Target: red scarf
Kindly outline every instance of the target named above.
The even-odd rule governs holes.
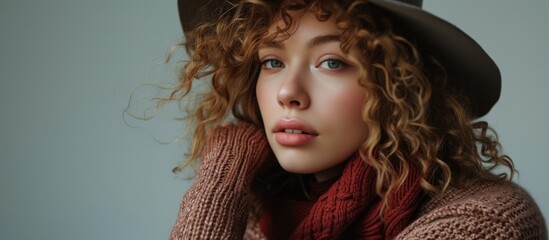
[[[341,176],[314,204],[307,215],[299,224],[291,235],[290,239],[340,239],[344,238],[361,239],[393,239],[409,224],[420,201],[421,191],[419,173],[416,169],[412,169],[405,183],[388,197],[388,205],[382,219],[380,215],[382,208],[382,202],[375,192],[376,171],[358,156],[348,162]],[[268,229],[272,231],[278,231],[275,229]]]

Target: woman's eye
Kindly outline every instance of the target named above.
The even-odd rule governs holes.
[[[267,69],[277,68],[281,68],[285,65],[280,61],[275,59],[270,59],[263,61],[262,66]]]
[[[346,65],[343,61],[335,59],[327,59],[320,63],[319,68],[322,68],[332,70],[340,69],[346,66]]]

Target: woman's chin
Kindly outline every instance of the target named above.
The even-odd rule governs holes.
[[[311,169],[311,166],[307,166],[307,164],[303,164],[295,161],[293,160],[285,161],[281,161],[279,160],[278,162],[283,169],[288,172],[298,174],[312,174],[316,172],[316,170],[315,169]]]

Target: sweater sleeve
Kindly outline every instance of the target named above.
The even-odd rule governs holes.
[[[248,214],[247,192],[249,183],[254,170],[267,155],[268,144],[265,138],[264,133],[252,126],[240,124],[239,126],[228,126],[217,129],[208,137],[204,153],[201,160],[201,164],[194,183],[182,199],[177,219],[169,239],[242,239],[245,231]]]
[[[427,204],[425,210],[420,214],[419,218],[398,235],[396,239],[517,239],[547,239],[547,231],[543,217],[538,207],[531,197],[524,190],[512,183],[485,183],[466,189],[458,190],[454,189],[449,191],[442,196],[436,197]]]

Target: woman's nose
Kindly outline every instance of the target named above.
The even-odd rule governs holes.
[[[310,97],[308,93],[307,84],[307,76],[306,72],[302,71],[290,71],[284,80],[279,87],[277,94],[277,100],[279,105],[284,108],[288,108],[305,109],[310,106]]]

